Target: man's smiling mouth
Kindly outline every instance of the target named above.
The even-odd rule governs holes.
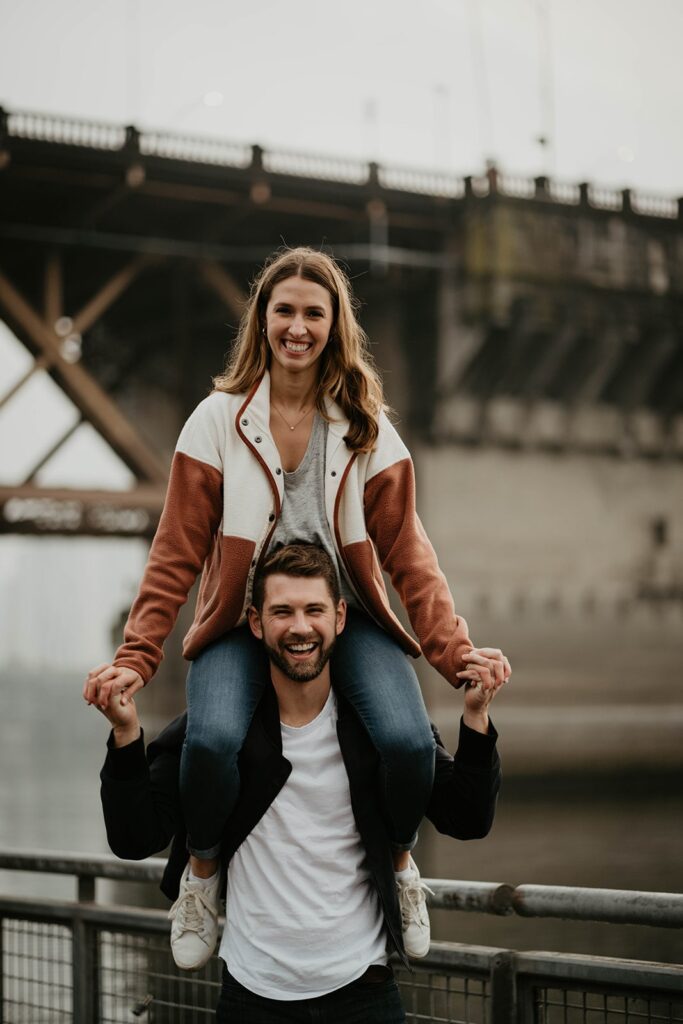
[[[284,645],[286,650],[291,654],[295,656],[304,656],[312,654],[316,649],[318,645],[316,642],[306,642],[304,643],[300,642],[298,643],[293,643]]]

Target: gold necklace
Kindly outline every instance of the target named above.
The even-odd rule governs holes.
[[[294,431],[303,421],[310,413],[314,407],[310,407],[298,421],[293,425],[290,424],[276,404],[274,402],[270,402],[275,410],[280,416],[283,421],[288,427],[290,431]]]

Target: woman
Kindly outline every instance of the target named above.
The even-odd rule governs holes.
[[[489,666],[499,679],[510,667],[498,652],[473,650],[464,620],[456,615],[446,582],[415,511],[415,490],[411,457],[385,414],[381,383],[368,355],[366,337],[357,321],[349,282],[332,258],[306,247],[275,253],[255,281],[228,367],[182,429],[174,457],[165,505],[140,588],[112,666],[98,666],[87,676],[85,700],[106,706],[111,695],[125,690],[127,699],[150,679],[162,658],[162,645],[199,571],[203,572],[193,625],[185,639],[183,654],[192,661],[187,683],[188,731],[181,769],[181,789],[191,857],[184,893],[202,890],[202,905],[217,903],[217,860],[223,828],[239,791],[237,757],[267,676],[261,651],[244,623],[256,567],[272,547],[297,539],[319,543],[332,555],[349,608],[347,626],[333,654],[334,682],[356,708],[382,758],[398,882],[406,915],[406,944],[412,955],[426,955],[429,938],[422,888],[410,853],[431,792],[434,767],[434,742],[415,673],[404,654],[419,655],[420,647],[403,629],[389,607],[381,569],[388,571],[428,660],[455,686],[478,681],[478,666]],[[192,935],[179,936],[173,951],[180,966],[196,966]]]

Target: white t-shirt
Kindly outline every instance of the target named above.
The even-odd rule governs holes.
[[[288,780],[259,823],[235,853],[228,868],[227,915],[219,953],[237,982],[258,995],[279,1000],[314,998],[342,987],[361,976],[370,964],[387,963],[385,930],[380,901],[365,862],[365,852],[351,808],[349,784],[338,741],[336,700],[332,691],[323,709],[313,721],[299,728],[281,724],[283,753],[293,767]]]

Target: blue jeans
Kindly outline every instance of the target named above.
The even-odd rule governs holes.
[[[290,1001],[274,1000],[253,994],[235,980],[224,965],[222,990],[216,1012],[217,1024],[405,1024],[405,1014],[396,983],[390,971],[386,972],[386,979],[367,982],[361,979],[326,995],[315,998]]]
[[[365,614],[349,608],[345,630],[338,639],[331,661],[333,684],[353,705],[382,761],[386,809],[393,846],[399,850],[411,849],[431,794],[434,773],[435,743],[414,668],[396,643]],[[188,728],[181,763],[181,797],[191,853],[206,860],[218,855],[221,837],[239,791],[238,755],[270,671],[263,648],[246,626],[237,628],[206,648],[191,665],[187,683]]]

